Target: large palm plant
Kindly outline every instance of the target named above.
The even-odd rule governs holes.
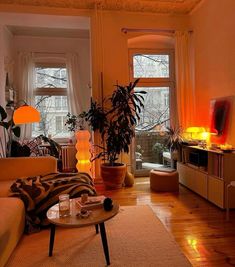
[[[136,81],[126,86],[115,85],[116,88],[113,92],[111,96],[102,100],[102,105],[91,99],[91,104],[90,108],[86,114],[85,118],[92,130],[101,134],[102,140],[102,145],[98,147],[102,150],[92,159],[94,159],[102,157],[104,161],[108,162],[108,164],[112,166],[116,164],[118,157],[122,152],[127,153],[129,152],[129,147],[135,134],[134,126],[137,124],[141,110],[144,106],[143,102],[144,100],[143,94],[147,92],[141,91],[135,92],[134,90],[139,80],[138,78]]]

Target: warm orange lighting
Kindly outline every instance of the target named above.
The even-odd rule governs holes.
[[[13,120],[15,124],[24,124],[38,122],[40,121],[40,115],[39,111],[38,111],[33,107],[26,104],[20,107],[15,110],[13,116]]]
[[[188,127],[186,130],[187,133],[200,133],[205,132],[205,128],[203,127]]]
[[[208,135],[204,127],[188,127],[186,130],[186,135],[189,134],[190,134],[190,139],[195,140],[207,140],[208,136]]]
[[[90,160],[91,156],[90,149],[90,135],[89,131],[85,130],[80,130],[75,133],[77,141],[76,146],[77,151],[76,156],[77,162],[76,167],[79,172],[85,172],[91,175],[91,164]]]

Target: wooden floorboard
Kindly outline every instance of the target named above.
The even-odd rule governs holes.
[[[102,184],[96,186],[98,193],[103,194],[110,197],[114,200],[118,201],[121,206],[146,205],[150,205],[157,216],[166,228],[171,234],[193,266],[200,267],[218,267],[235,266],[235,211],[230,211],[230,220],[228,223],[226,220],[225,212],[201,197],[182,186],[179,189],[179,193],[158,193],[150,190],[149,182],[149,178],[136,178],[134,187],[129,188],[125,188],[118,190],[106,191]]]

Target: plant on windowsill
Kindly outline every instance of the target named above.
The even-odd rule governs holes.
[[[69,113],[65,116],[67,117],[66,120],[65,124],[68,128],[69,131],[74,133],[78,130],[84,130],[85,128],[85,120],[86,112],[83,112],[78,115],[73,115],[70,113]]]
[[[143,103],[144,99],[143,94],[147,93],[143,91],[134,92],[134,90],[139,80],[138,79],[126,86],[117,85],[111,96],[106,98],[102,99],[102,105],[91,99],[91,104],[90,108],[85,115],[85,119],[93,131],[100,134],[101,138],[101,145],[95,145],[100,151],[93,157],[92,161],[102,157],[103,163],[101,166],[101,176],[107,188],[118,188],[122,187],[126,172],[126,165],[117,162],[121,153],[129,153],[129,147],[135,134],[135,126],[140,118],[139,115],[144,105]]]

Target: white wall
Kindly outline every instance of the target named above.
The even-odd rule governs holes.
[[[50,38],[28,37],[12,36],[10,32],[6,28],[6,26],[31,27],[63,29],[63,30],[70,29],[79,29],[88,30],[90,27],[90,18],[83,16],[73,16],[51,15],[30,14],[18,13],[8,13],[0,12],[0,63],[6,58],[10,58],[11,63],[16,64],[16,55],[17,51],[25,51],[48,52],[78,52],[81,63],[81,81],[83,90],[87,90],[87,84],[91,82],[90,49],[90,39],[66,38]],[[4,103],[5,95],[4,90],[4,86],[0,86],[0,103]],[[0,84],[6,81],[0,76],[1,83]],[[12,54],[14,56],[14,60],[12,63]],[[5,66],[0,64],[0,69]],[[15,82],[16,82],[13,77],[9,77]],[[0,71],[0,75],[3,75],[3,71]],[[90,91],[87,92],[90,98]],[[88,102],[89,104],[89,97]]]
[[[209,102],[211,98],[215,98],[233,95],[235,95],[235,21],[234,17],[235,11],[235,0],[205,0],[202,4],[192,15],[191,20],[192,27],[194,31],[195,61],[195,72],[197,111],[197,119],[198,125],[209,125]],[[228,140],[228,143],[235,145],[235,123],[231,123]],[[234,121],[235,109],[231,115],[231,122]]]
[[[5,26],[1,26],[0,29],[0,45],[1,49],[0,56],[0,66],[2,71],[0,71],[0,89],[1,87],[0,94],[0,105],[6,106],[5,105],[5,90],[6,72],[10,73],[9,74],[9,78],[11,82],[12,81],[13,67],[14,67],[13,62],[13,37],[12,35]]]
[[[11,33],[7,30],[5,26],[1,25],[0,26],[0,48],[1,46],[0,53],[0,105],[4,107],[5,109],[5,103],[6,105],[5,98],[5,92],[6,72],[10,73],[9,74],[9,78],[11,82],[14,64],[13,66],[13,52],[12,41],[12,37]],[[3,129],[4,128],[0,127],[0,138],[2,142],[3,147],[3,151],[5,146],[4,141]],[[0,153],[3,154],[2,148],[0,145]]]
[[[67,29],[65,28],[72,29],[89,29],[90,27],[90,21],[88,17],[79,16],[75,16],[43,15],[37,14],[15,13],[8,13],[0,12],[0,24],[3,25],[15,25],[20,26],[37,27],[56,28]]]

